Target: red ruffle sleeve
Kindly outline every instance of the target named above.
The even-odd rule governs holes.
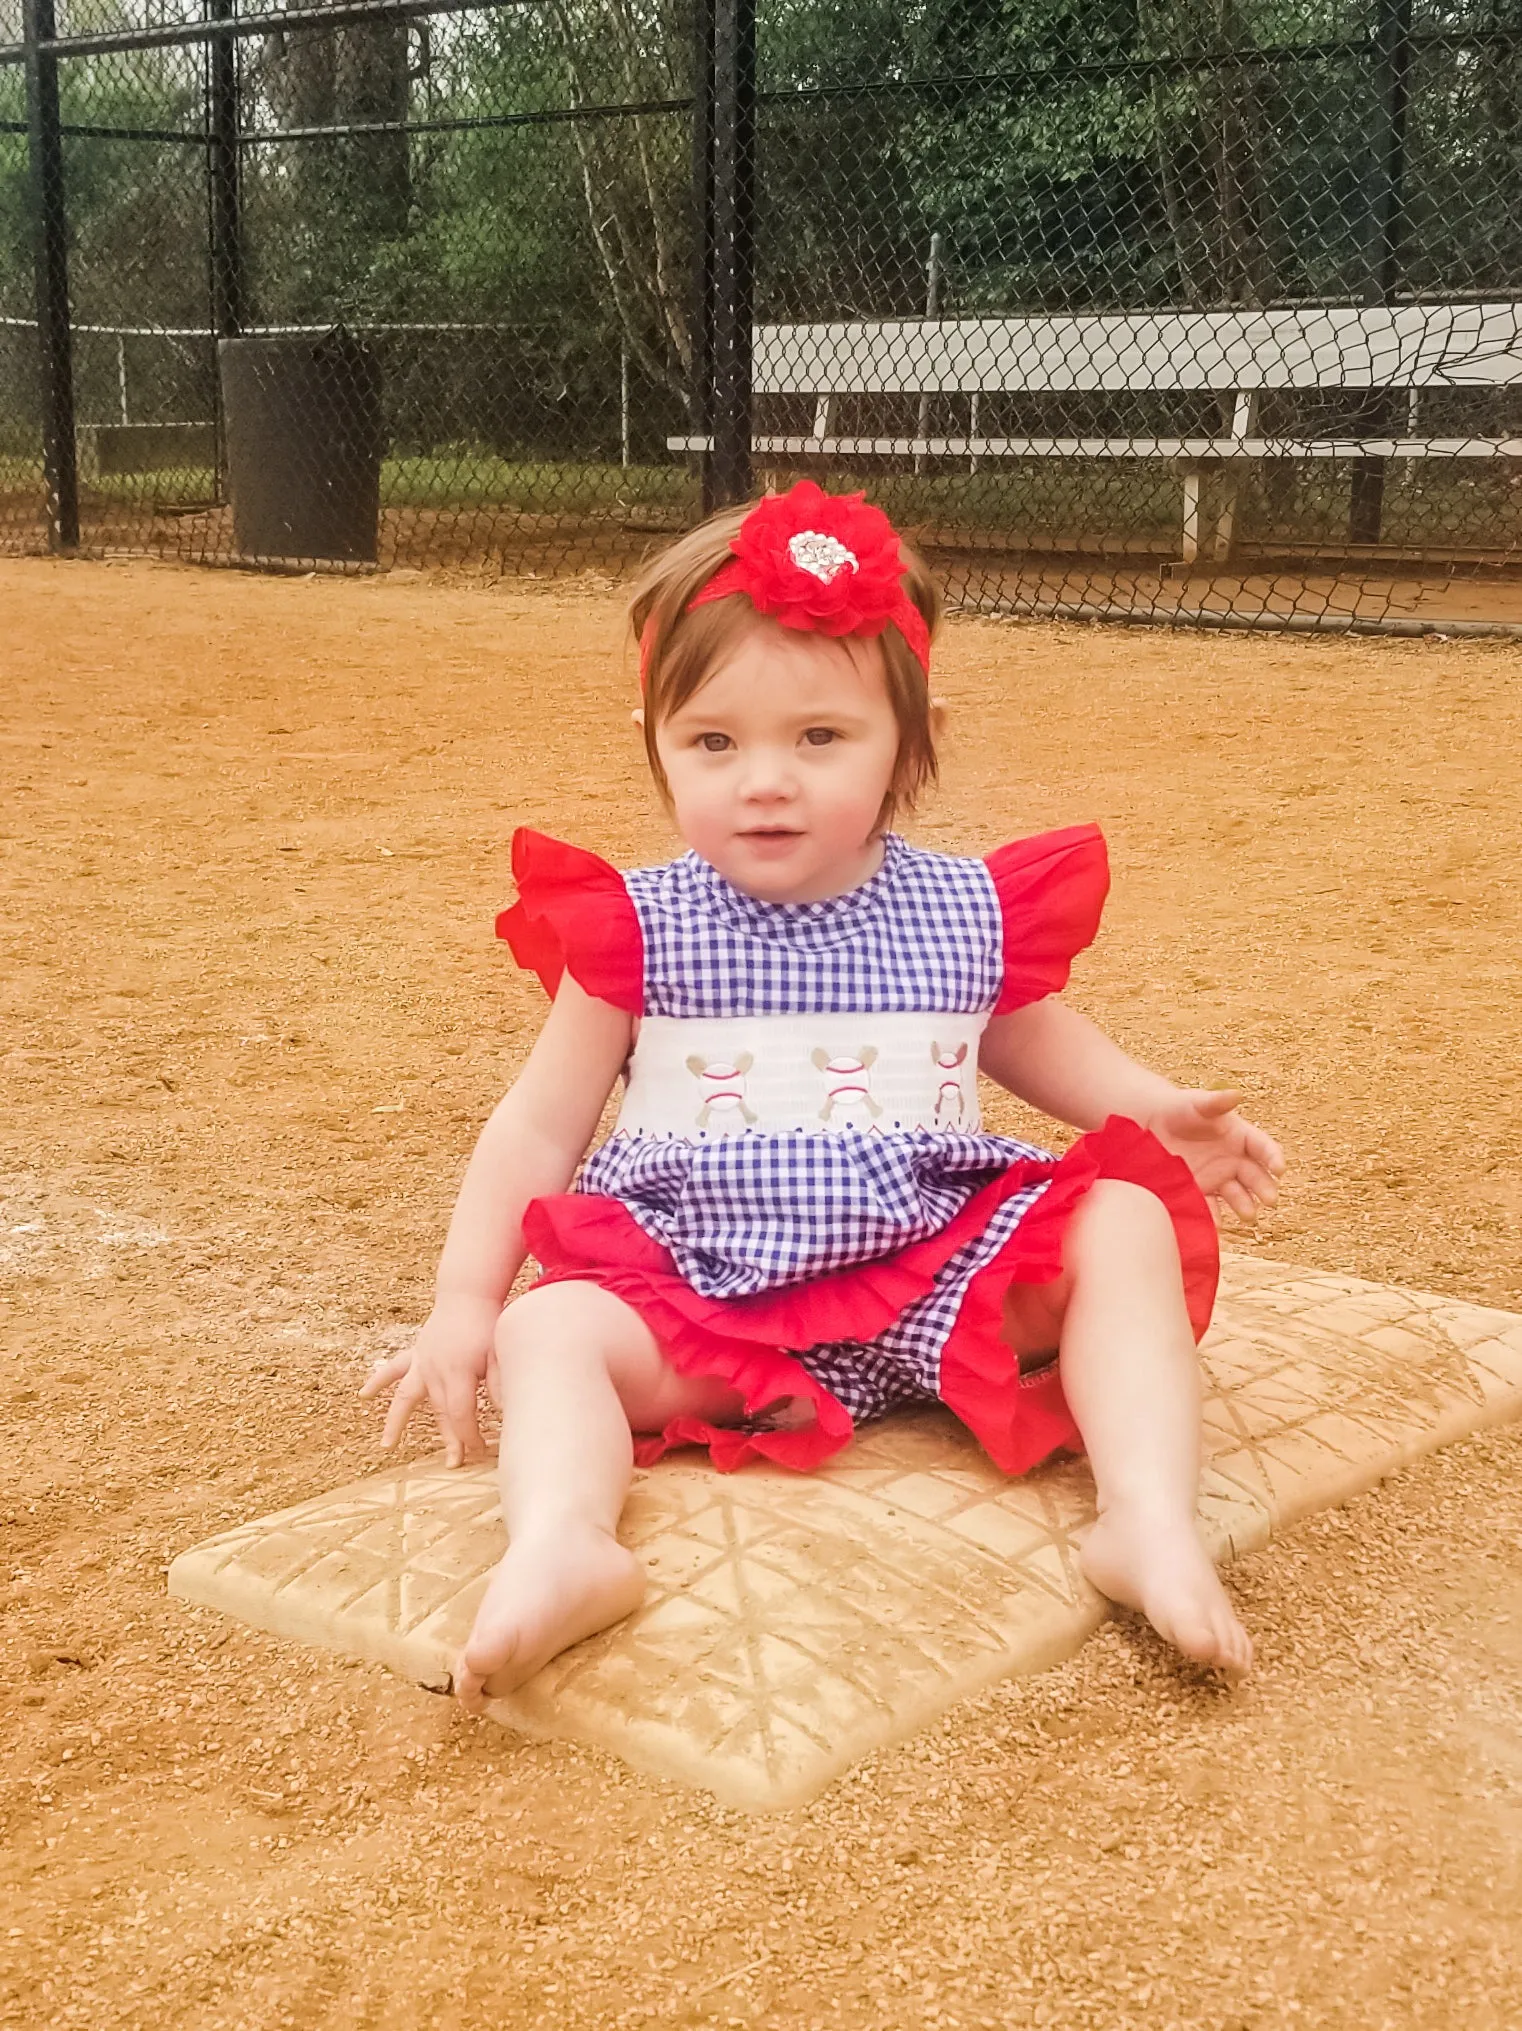
[[[1004,931],[1004,983],[993,1014],[1004,1014],[1060,991],[1066,986],[1073,957],[1091,943],[1097,932],[1110,881],[1104,837],[1093,824],[1062,829],[1013,842],[985,856],[1000,902]]]
[[[518,828],[512,840],[512,868],[520,899],[496,917],[496,930],[523,969],[536,973],[551,997],[567,969],[585,992],[638,1016],[643,1010],[644,953],[640,923],[621,874],[599,856],[526,828]]]

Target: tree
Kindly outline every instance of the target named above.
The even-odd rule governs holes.
[[[308,207],[317,214],[336,210],[353,228],[387,237],[406,232],[410,199],[409,141],[400,124],[407,119],[409,94],[408,31],[403,21],[385,21],[327,29],[282,30],[265,37],[258,59],[245,70],[245,103],[255,103],[262,94],[278,126],[294,130],[359,126],[381,127],[379,131],[301,142],[293,155],[294,172]],[[317,6],[337,4],[337,0],[316,0]]]

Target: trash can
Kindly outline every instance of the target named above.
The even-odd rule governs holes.
[[[249,558],[373,562],[377,559],[380,469],[383,444],[381,369],[378,357],[360,340],[340,327],[322,334],[237,337],[221,341],[218,348],[227,480],[236,552]]]

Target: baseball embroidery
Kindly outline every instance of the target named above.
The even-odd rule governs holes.
[[[703,1100],[695,1120],[701,1129],[707,1129],[711,1120],[716,1119],[721,1130],[733,1126],[738,1119],[752,1127],[759,1117],[748,1105],[745,1095],[744,1081],[754,1062],[753,1053],[740,1053],[734,1060],[705,1060],[697,1054],[689,1055],[686,1060],[687,1069],[698,1081]]]
[[[935,1122],[962,1121],[965,1105],[959,1069],[967,1057],[968,1047],[965,1041],[952,1053],[945,1052],[938,1042],[932,1041],[930,1048],[933,1061],[939,1076],[934,1111]]]
[[[822,1048],[816,1048],[811,1055],[813,1063],[827,1082],[826,1100],[819,1111],[820,1119],[833,1125],[837,1113],[844,1114],[847,1124],[861,1112],[875,1120],[884,1112],[870,1092],[869,1071],[878,1056],[877,1047],[865,1046],[855,1056],[843,1055],[832,1056]]]

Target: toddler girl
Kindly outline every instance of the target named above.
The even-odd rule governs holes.
[[[938,604],[924,567],[876,509],[805,482],[748,510],[717,515],[660,555],[634,593],[648,762],[689,851],[665,865],[622,874],[590,852],[521,829],[512,847],[519,897],[497,928],[554,999],[524,1070],[485,1126],[464,1177],[439,1268],[435,1306],[412,1348],[375,1368],[365,1393],[396,1385],[382,1441],[391,1446],[425,1397],[436,1411],[452,1466],[481,1453],[475,1406],[482,1381],[501,1412],[500,1477],[509,1542],[454,1671],[456,1693],[472,1710],[638,1604],[643,1570],[616,1535],[632,1469],[679,1445],[705,1445],[720,1471],[756,1457],[808,1469],[848,1443],[857,1425],[903,1405],[944,1403],[1012,1475],[1065,1446],[1088,1451],[1100,1512],[1081,1554],[1085,1572],[1193,1659],[1241,1672],[1252,1652],[1195,1527],[1201,1412],[1195,1345],[1208,1324],[1218,1269],[1209,1195],[1244,1215],[1275,1199],[1280,1149],[1234,1111],[1235,1094],[1183,1090],[1134,1062],[1060,998],[1072,957],[1094,938],[1107,886],[1104,841],[1090,824],[1016,841],[979,860],[921,850],[888,828],[936,773],[928,652]],[[977,1072],[1084,1132],[1062,1158],[980,1127]],[[615,1129],[574,1178],[619,1077],[626,1082]],[[511,1304],[508,1289],[530,1252],[542,1275]]]

